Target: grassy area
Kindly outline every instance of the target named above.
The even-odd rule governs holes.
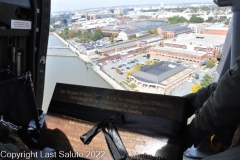
[[[136,88],[137,87],[136,84],[132,83],[128,83],[128,81],[121,81],[120,83],[121,87],[122,85],[125,89],[126,87],[127,86],[132,89]]]
[[[129,87],[133,89],[137,87],[136,84],[132,83],[127,85],[129,86]]]

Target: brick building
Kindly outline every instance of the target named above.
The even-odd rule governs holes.
[[[136,48],[133,48],[126,50],[114,53],[108,54],[109,55],[104,58],[97,60],[98,65],[100,62],[102,65],[106,65],[107,61],[110,61],[115,60],[122,57],[127,57],[133,55],[141,54],[143,52],[143,48],[139,47],[134,47]]]
[[[189,65],[200,66],[202,65],[202,63],[210,59],[217,59],[223,47],[225,39],[225,36],[206,35],[202,34],[183,34],[174,39],[164,40],[160,43],[160,47],[153,49],[152,49],[150,54],[154,57],[166,60],[182,62]]]
[[[100,59],[97,60],[98,65],[99,64],[106,65],[106,61],[110,61],[115,60],[121,58],[121,56],[122,55],[119,54],[115,55],[107,57]]]
[[[174,25],[169,25],[163,26],[158,28],[158,34],[162,35],[164,38],[168,39],[176,37],[181,34],[187,34],[192,32],[191,27],[190,29],[187,25],[183,25],[178,24]]]
[[[206,53],[206,52],[199,51],[193,52],[185,50],[181,50],[174,48],[155,47],[154,47],[149,49],[149,53],[151,57],[152,58],[161,59],[159,60],[174,62],[182,63],[188,65],[195,66],[193,67],[198,67],[202,66],[202,62],[206,62],[204,61],[208,60],[208,56]]]
[[[99,53],[102,53],[102,55],[107,56],[112,53],[119,52],[124,50],[133,48],[137,47],[137,45],[136,41],[131,41],[133,42],[123,42],[119,43],[109,46],[104,47],[98,50]]]
[[[141,70],[137,72],[130,76],[129,77],[130,81],[135,84],[139,87],[147,91],[151,90],[159,93],[160,94],[171,94],[172,91],[178,86],[184,82],[188,79],[195,75],[195,70],[190,68],[185,67],[179,64],[163,61],[160,62],[152,66],[143,66]]]
[[[226,36],[228,32],[228,27],[206,27],[208,28],[203,28],[202,30],[202,34],[218,35]]]
[[[107,56],[112,53],[118,52],[131,49],[131,48],[140,47],[145,48],[149,48],[149,44],[162,40],[163,39],[159,36],[148,36],[150,37],[146,37],[135,40],[122,42],[109,46],[104,47],[100,49],[98,49],[98,52],[105,56]]]

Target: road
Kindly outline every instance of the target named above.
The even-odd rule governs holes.
[[[196,72],[196,74],[199,74],[199,78],[198,80],[196,79],[192,79],[192,82],[187,82],[181,83],[183,84],[174,89],[170,95],[177,96],[183,96],[190,93],[190,91],[191,87],[195,85],[196,84],[200,84],[200,82],[203,78],[203,77],[205,74],[214,75],[215,71],[216,71],[217,65],[214,66],[214,67],[210,69],[204,70],[200,68],[194,68]]]

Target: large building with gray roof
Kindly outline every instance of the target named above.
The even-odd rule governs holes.
[[[114,25],[107,25],[102,28],[101,29],[102,33],[104,33],[106,35],[117,34],[124,30],[128,30],[127,29],[126,27],[122,27]]]
[[[179,35],[183,34],[187,34],[192,32],[191,28],[187,27],[189,26],[185,24],[177,24],[173,25],[166,25],[158,28],[158,33],[162,35],[164,37],[168,39],[176,37]]]
[[[169,94],[174,88],[178,86],[185,81],[195,75],[195,70],[176,63],[169,62],[165,61],[162,61],[152,66],[143,66],[140,71],[137,72],[130,76],[129,77],[130,81],[135,83],[138,87],[148,90],[153,90],[161,94]]]
[[[106,46],[100,49],[98,49],[98,52],[105,56],[108,56],[109,54],[121,51],[137,47],[139,46],[137,45],[142,42],[142,43],[146,44],[144,45],[146,46],[151,43],[162,40],[162,37],[160,36],[147,36],[149,37],[138,38],[140,39],[130,41],[126,41],[118,43],[108,46]],[[138,47],[143,47],[144,48],[142,45]]]

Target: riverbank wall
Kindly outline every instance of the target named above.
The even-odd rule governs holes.
[[[96,66],[93,66],[93,70],[101,77],[110,85],[115,89],[120,90],[126,90],[124,88],[111,78],[102,71],[101,71],[100,67]]]
[[[69,47],[69,48],[73,53],[77,54],[78,57],[85,62],[90,63],[90,60],[88,56],[86,55],[81,54],[76,48],[71,45],[61,37],[57,34],[53,32],[52,35],[56,36],[62,43],[68,47]]]
[[[110,85],[115,89],[121,90],[125,90],[122,86],[115,81],[101,70],[99,66],[96,66],[92,64],[94,63],[92,63],[87,55],[84,55],[82,54],[72,46],[66,41],[57,34],[55,33],[50,33],[53,35],[57,37],[64,45],[68,46],[70,50],[74,53],[78,55],[79,58],[83,61],[87,63],[91,63],[92,65],[92,68],[94,72],[95,72]]]

